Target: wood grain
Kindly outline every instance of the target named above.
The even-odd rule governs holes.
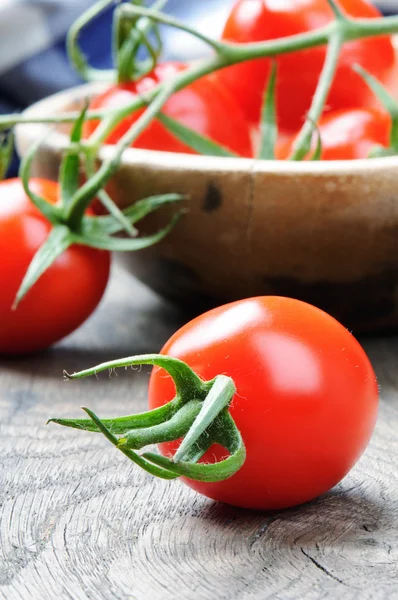
[[[145,409],[148,369],[120,372],[115,380],[101,375],[101,384],[94,379],[63,383],[61,369],[75,370],[109,358],[158,350],[167,338],[189,315],[178,312],[122,273],[115,273],[103,305],[83,328],[55,348],[36,357],[0,361],[0,600],[57,599],[211,600],[318,599],[398,599],[398,338],[372,338],[364,342],[378,373],[382,394],[380,417],[372,444],[353,472],[334,491],[301,508],[271,514],[235,509],[201,497],[180,483],[157,481],[136,469],[101,437],[45,425],[47,417],[79,415],[79,405],[86,403],[103,417]]]

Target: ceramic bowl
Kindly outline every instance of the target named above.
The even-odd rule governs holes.
[[[271,294],[295,297],[317,305],[332,314],[347,326],[359,331],[380,329],[398,325],[398,157],[368,160],[294,163],[233,158],[218,158],[129,149],[124,155],[122,165],[112,182],[112,193],[121,208],[145,196],[167,192],[178,192],[188,195],[187,212],[175,229],[163,242],[147,250],[124,255],[121,260],[127,269],[159,293],[184,303],[215,304],[250,296]],[[62,148],[66,142],[65,129],[61,127],[46,138],[38,151],[33,167],[33,175],[56,179]],[[90,85],[70,90],[46,99],[31,107],[26,113],[32,116],[76,109],[85,97],[98,93],[99,87]],[[24,155],[30,145],[45,135],[46,125],[24,125],[17,128],[17,143],[20,154]],[[148,232],[164,225],[174,208],[170,207],[146,219],[141,230]],[[102,161],[113,153],[112,146],[104,146],[99,157]]]

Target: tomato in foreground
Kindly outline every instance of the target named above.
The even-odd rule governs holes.
[[[164,346],[161,353],[181,359],[206,380],[222,374],[232,377],[238,390],[229,409],[246,445],[247,458],[240,470],[229,479],[214,483],[185,480],[186,484],[205,496],[240,507],[260,509],[279,509],[296,505],[310,500],[329,490],[347,474],[365,450],[375,425],[378,405],[378,389],[374,372],[364,351],[352,335],[332,317],[317,308],[297,300],[278,297],[259,297],[236,302],[208,311],[181,328]],[[173,381],[160,368],[154,368],[149,387],[149,408],[161,406],[174,397]],[[202,460],[210,463],[225,457],[225,451],[214,445]],[[162,454],[169,456],[175,452],[178,441],[160,445]]]
[[[21,302],[15,311],[11,308],[22,280],[33,257],[46,238],[51,228],[50,224],[31,202],[24,192],[22,184],[18,178],[0,182],[0,263],[1,283],[0,306],[0,354],[20,354],[43,349],[75,330],[93,311],[99,302],[105,290],[109,275],[110,263],[110,253],[81,246],[72,246],[61,255],[42,276]],[[34,178],[30,183],[32,190],[53,204],[57,203],[60,187],[55,182]]]
[[[279,38],[310,31],[324,26],[334,18],[327,0],[238,0],[233,7],[225,26],[223,38],[237,43],[254,42]],[[342,49],[334,81],[327,102],[329,110],[375,105],[375,98],[359,75],[353,71],[352,65],[358,63],[384,83],[388,84],[395,62],[395,57],[391,38],[385,36],[347,42]],[[277,110],[279,125],[283,130],[295,131],[300,128],[308,111],[326,55],[326,50],[325,46],[277,56]],[[219,74],[221,80],[232,93],[251,121],[258,123],[263,92],[270,70],[270,59],[260,59],[228,67]],[[381,17],[380,11],[366,0],[338,0],[338,4],[348,16],[366,18]]]
[[[218,82],[216,75],[210,75],[195,82],[186,88],[172,95],[166,103],[162,112],[166,115],[201,134],[206,136],[228,149],[244,157],[252,157],[252,147],[249,126],[234,99]],[[93,99],[90,106],[92,110],[119,108],[131,102],[138,94],[143,95],[152,89],[159,83],[174,76],[187,66],[179,63],[163,63],[156,66],[153,72],[137,82],[124,83],[110,88],[102,94]],[[178,140],[158,121],[154,120],[133,143],[134,147],[144,149],[195,154],[195,151]],[[110,144],[116,144],[135,122],[144,111],[140,110],[126,118],[115,128],[106,141]],[[94,121],[86,123],[84,136],[88,137],[99,125]]]
[[[391,124],[391,118],[389,114],[374,109],[358,108],[359,109],[343,110],[327,114],[320,119],[318,129],[321,137],[322,145],[321,160],[349,160],[367,158],[373,149],[377,146],[389,147]],[[295,139],[293,135],[289,140],[277,144],[276,155],[278,159],[287,159],[291,154]],[[316,142],[314,134],[313,145],[315,151]]]

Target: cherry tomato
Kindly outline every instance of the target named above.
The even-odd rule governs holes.
[[[23,278],[34,255],[46,238],[51,228],[50,224],[31,202],[24,192],[22,184],[18,178],[0,182],[0,269],[1,277],[0,312],[0,354],[21,354],[45,348],[70,333],[87,319],[99,302],[105,290],[109,275],[110,263],[110,252],[96,250],[78,245],[72,246],[61,255],[43,275],[20,303],[15,311],[11,309],[12,305]],[[33,190],[51,203],[57,203],[59,188],[57,183],[40,179],[33,179],[30,184]]]
[[[233,377],[237,390],[229,409],[242,435],[247,451],[247,458],[241,469],[229,479],[215,483],[185,480],[186,484],[208,497],[237,506],[260,509],[278,509],[303,503],[329,490],[347,474],[366,448],[375,425],[378,405],[378,389],[374,372],[364,351],[352,335],[333,318],[319,309],[297,300],[278,297],[258,297],[235,302],[209,311],[182,327],[164,346],[162,353],[184,360],[206,381],[221,373]],[[151,377],[149,389],[149,408],[161,406],[174,397],[174,386],[169,376],[155,367]],[[203,461],[212,462],[225,456],[225,451],[214,445],[204,457]],[[161,452],[169,456],[175,452],[178,442],[161,444]]]
[[[252,157],[252,148],[249,125],[244,118],[243,113],[229,93],[219,84],[216,75],[211,75],[197,81],[174,95],[166,102],[163,111],[166,115],[244,157]],[[108,109],[115,108],[128,104],[139,94],[145,94],[159,83],[185,69],[186,65],[174,63],[164,63],[156,66],[153,72],[137,82],[124,83],[110,88],[91,102],[91,109]],[[193,150],[178,140],[158,121],[154,120],[134,142],[133,147],[145,149],[196,154]],[[143,112],[139,110],[118,125],[107,139],[108,144],[116,144]],[[89,136],[97,126],[97,122],[87,122],[84,136]]]
[[[347,160],[367,158],[372,149],[376,146],[388,147],[391,127],[391,118],[387,113],[383,113],[374,109],[359,108],[357,109],[336,111],[323,116],[319,123],[319,131],[322,142],[321,160]],[[295,136],[278,144],[276,151],[277,159],[287,159],[291,154]],[[314,138],[313,145],[313,150],[316,144]]]
[[[326,0],[238,0],[232,9],[224,29],[223,39],[239,43],[275,39],[305,32],[324,26],[333,19],[333,14]],[[359,40],[346,43],[342,50],[334,82],[327,101],[327,107],[331,110],[377,104],[376,100],[359,75],[353,71],[352,64],[358,63],[384,83],[388,83],[395,64],[394,49],[390,38],[385,36]],[[278,71],[277,90],[277,114],[281,129],[296,131],[302,124],[311,102],[325,58],[326,50],[325,46],[282,55],[276,58]],[[256,123],[259,119],[263,92],[270,69],[270,59],[260,59],[226,68],[218,75],[239,102],[249,119]],[[348,16],[366,18],[380,17],[379,11],[366,0],[338,0],[338,4]]]

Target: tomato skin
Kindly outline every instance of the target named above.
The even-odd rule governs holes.
[[[354,337],[337,321],[319,309],[298,300],[268,296],[248,299],[228,304],[205,313],[184,326],[167,342],[161,352],[186,361],[201,377],[208,380],[219,374],[226,374],[233,378],[238,390],[229,408],[246,445],[247,457],[243,467],[230,479],[215,483],[207,483],[185,480],[186,484],[205,496],[240,507],[260,509],[281,509],[306,502],[329,490],[345,476],[365,450],[375,425],[378,405],[378,390],[375,375],[366,354]],[[154,368],[149,385],[149,406],[154,409],[174,398],[174,386],[171,379],[160,369]],[[203,458],[209,463],[226,454],[214,445]],[[179,442],[161,444],[161,453],[169,456],[175,452]]]
[[[195,82],[186,88],[175,94],[165,103],[163,113],[177,120],[183,124],[208,137],[243,157],[251,157],[253,153],[249,125],[244,118],[242,111],[230,94],[219,84],[216,75],[209,75]],[[186,69],[186,65],[178,63],[163,63],[157,65],[153,72],[137,82],[124,83],[110,88],[102,94],[93,99],[90,106],[91,110],[116,108],[129,103],[139,94],[143,95],[165,79],[173,77],[180,71]],[[158,121],[154,120],[138,137],[132,145],[136,148],[192,154],[196,152],[178,140]],[[125,119],[115,128],[106,141],[110,144],[116,144],[120,139],[137,120],[144,111],[140,110]],[[87,137],[96,129],[97,124],[94,120],[85,125],[85,136]]]
[[[324,26],[333,19],[333,14],[326,0],[285,0],[281,2],[274,0],[238,0],[233,7],[224,28],[223,39],[239,43],[269,40],[310,31]],[[353,71],[352,65],[358,63],[381,80],[383,84],[388,84],[396,61],[391,38],[384,36],[348,42],[342,49],[334,81],[327,102],[326,110],[377,105],[375,97],[358,74]],[[326,50],[324,46],[278,56],[276,60],[278,69],[277,90],[277,110],[279,126],[283,130],[295,131],[300,128],[311,103],[325,58]],[[230,67],[219,73],[220,78],[238,101],[251,121],[258,123],[263,92],[270,70],[270,59],[258,59]],[[349,17],[374,18],[381,16],[380,12],[366,0],[338,0],[338,4]]]
[[[103,295],[109,277],[110,263],[110,254],[106,251],[101,251],[81,246],[72,246],[64,252],[42,276],[14,311],[11,308],[22,280],[34,255],[46,238],[51,228],[50,224],[31,202],[24,192],[20,179],[13,179],[0,182],[0,269],[2,284],[0,299],[0,354],[22,354],[44,349],[70,333],[85,321],[95,308]],[[51,203],[57,203],[60,187],[55,182],[39,179],[33,179],[30,184],[33,190]]]
[[[391,118],[388,113],[383,113],[374,109],[360,108],[359,109],[343,110],[330,113],[321,118],[318,127],[322,142],[321,160],[349,160],[367,158],[372,149],[378,145],[388,148],[391,128]],[[279,159],[287,159],[291,154],[296,135],[278,143],[275,156]],[[315,151],[315,138],[312,145]]]

